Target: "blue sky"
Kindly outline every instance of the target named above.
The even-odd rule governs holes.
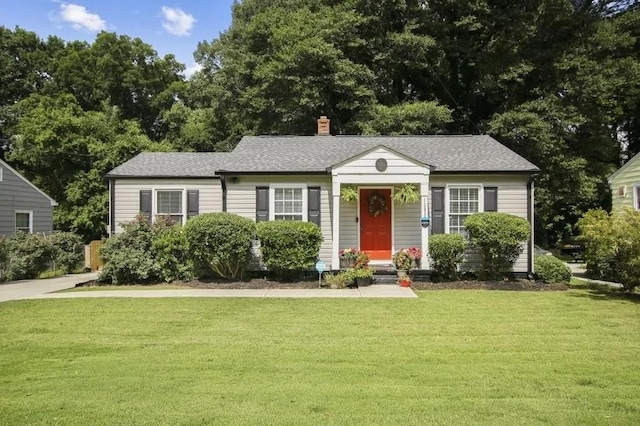
[[[173,52],[178,61],[188,66],[188,73],[193,72],[195,63],[192,55],[199,41],[216,39],[231,23],[231,9],[233,0],[105,0],[0,0],[0,25],[13,29],[16,26],[35,32],[44,39],[49,35],[56,35],[67,41],[76,40],[93,41],[97,33],[103,30],[140,38],[145,42],[153,46],[160,56]]]

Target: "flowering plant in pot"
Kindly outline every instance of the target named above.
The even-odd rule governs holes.
[[[398,279],[398,282],[401,287],[410,287],[412,282],[411,278],[408,275],[404,277]]]
[[[404,271],[409,272],[412,268],[412,258],[409,252],[409,249],[401,249],[394,253],[393,258],[393,263],[396,269],[400,271]]]
[[[353,268],[360,253],[357,249],[353,248],[348,248],[346,249],[340,250],[339,254],[340,262],[340,268]]]
[[[407,250],[412,260],[412,268],[416,269],[420,269],[420,263],[422,255],[422,252],[420,248],[416,247],[411,247],[407,249]]]

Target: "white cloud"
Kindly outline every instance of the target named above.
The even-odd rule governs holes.
[[[77,30],[82,30],[90,32],[98,32],[107,28],[106,23],[98,14],[88,12],[84,6],[77,5],[75,4],[61,3],[60,8],[59,19],[65,22],[70,23],[73,28]]]
[[[163,28],[172,35],[181,36],[188,36],[196,20],[191,14],[185,12],[181,9],[162,6],[162,12],[164,20],[162,24]]]
[[[185,71],[183,73],[186,78],[190,78],[193,74],[202,69],[202,65],[195,63],[191,65],[186,67]]]

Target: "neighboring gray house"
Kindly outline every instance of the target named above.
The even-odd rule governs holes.
[[[53,229],[53,208],[57,203],[5,162],[0,159],[0,236],[13,235],[17,230],[32,233],[51,233]]]
[[[339,269],[339,250],[351,247],[366,251],[374,263],[389,264],[393,251],[408,247],[421,247],[423,255],[421,269],[429,269],[428,248],[430,234],[464,232],[464,220],[471,212],[498,211],[525,217],[533,224],[533,176],[539,171],[537,167],[489,136],[329,136],[328,121],[323,118],[319,122],[318,136],[245,136],[232,153],[143,153],[108,173],[110,188],[110,233],[119,232],[121,223],[129,221],[141,213],[151,218],[161,215],[170,215],[183,224],[191,216],[207,212],[226,211],[259,221],[286,219],[312,221],[321,227],[324,239],[319,256],[332,269]],[[393,202],[393,192],[404,183],[414,184],[422,201],[412,204],[401,204]],[[514,266],[514,272],[529,273],[533,272],[533,237]],[[346,202],[340,198],[341,189],[348,184],[359,192],[359,201]],[[431,219],[428,227],[421,226],[421,219]]]

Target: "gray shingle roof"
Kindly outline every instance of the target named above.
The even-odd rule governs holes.
[[[440,135],[436,136],[245,136],[232,153],[143,153],[111,171],[107,176],[172,177],[205,177],[214,176],[216,172],[258,173],[299,172],[324,173],[329,168],[377,146],[382,145],[435,168],[434,172],[536,172],[538,168],[491,137],[484,135]]]
[[[112,170],[106,175],[110,177],[211,177],[215,176],[216,171],[224,168],[224,160],[231,154],[227,153],[178,153],[174,152],[168,153],[146,152],[140,154]]]
[[[324,171],[329,167],[349,159],[380,144],[425,164],[435,167],[435,172],[528,171],[538,171],[537,167],[489,136],[483,135],[447,136],[305,136],[243,137],[226,164],[224,170],[233,171],[269,172],[298,171],[303,172]]]

